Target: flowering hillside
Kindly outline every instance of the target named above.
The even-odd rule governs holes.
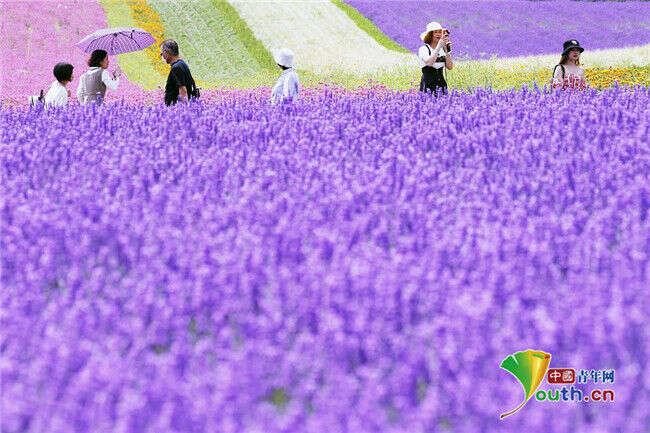
[[[306,2],[287,2],[283,1],[257,2],[242,0],[228,0],[252,30],[253,34],[271,51],[284,46],[291,48],[296,54],[296,62],[298,67],[316,72],[340,72],[344,71],[367,72],[407,66],[417,68],[417,63],[414,55],[391,50],[379,44],[375,39],[358,27],[354,20],[338,6],[329,0],[318,0]]]
[[[183,49],[183,55],[190,59],[196,75],[205,81],[230,80],[245,80],[275,67],[272,57],[254,37],[243,20],[238,17],[235,10],[226,1],[200,0],[190,2],[182,0],[148,0],[149,4],[161,15],[167,34],[175,38]]]
[[[47,90],[50,84],[54,81],[53,68],[56,63],[65,61],[75,65],[74,75],[75,79],[68,87],[74,96],[78,83],[78,79],[88,68],[86,63],[89,56],[73,45],[80,39],[98,29],[106,27],[104,11],[97,0],[71,0],[63,2],[44,0],[27,1],[15,0],[2,0],[0,36],[7,50],[0,58],[0,71],[2,71],[2,85],[0,85],[0,102],[25,104],[30,95],[37,95],[41,89]],[[138,95],[142,93],[139,87],[123,78],[119,95],[108,92],[107,100],[113,100],[129,95]],[[117,58],[111,58],[111,69],[118,64]]]
[[[414,51],[420,43],[418,36],[428,20],[439,19],[453,31],[455,67],[447,76],[451,88],[469,88],[488,85],[501,89],[548,82],[550,71],[558,59],[559,46],[564,39],[577,36],[586,48],[582,60],[595,88],[608,87],[616,83],[648,85],[650,50],[649,5],[643,2],[591,3],[567,1],[537,2],[508,0],[419,2],[401,1],[320,0],[300,3],[279,1],[257,2],[244,1],[188,0],[2,0],[0,33],[8,48],[0,63],[5,72],[0,90],[0,103],[24,106],[29,97],[48,87],[53,80],[52,68],[59,60],[73,63],[77,78],[86,70],[87,56],[73,45],[85,35],[106,26],[138,26],[150,31],[158,43],[140,52],[124,54],[111,59],[114,67],[118,62],[127,75],[118,92],[108,92],[108,100],[157,101],[169,69],[159,56],[159,43],[166,37],[179,41],[182,56],[190,66],[197,82],[204,90],[229,88],[246,89],[267,88],[273,85],[279,72],[270,53],[280,46],[292,47],[302,87],[320,87],[325,83],[350,88],[365,88],[381,85],[400,91],[417,88],[421,73],[415,56],[406,52],[402,45]],[[75,93],[76,79],[69,88]],[[486,61],[491,54],[498,57]]]
[[[200,0],[196,1],[180,0],[102,0],[105,9],[111,18],[111,26],[125,26],[134,25],[150,31],[157,38],[157,43],[145,52],[151,56],[144,64],[162,71],[165,76],[169,70],[159,55],[159,43],[166,38],[174,38],[179,44],[181,54],[190,66],[200,85],[206,87],[240,83],[254,79],[257,84],[260,80],[255,78],[260,75],[268,75],[275,65],[269,52],[254,37],[243,20],[237,16],[236,12],[226,1]],[[129,53],[125,57],[134,55]]]
[[[516,0],[463,1],[449,0],[432,1],[422,0],[348,0],[347,3],[357,9],[397,42],[415,52],[422,43],[419,37],[429,21],[438,21],[450,29],[456,55],[473,59],[489,58],[493,55],[501,57],[512,57],[561,53],[562,42],[569,39],[578,39],[587,50],[595,50],[650,45],[650,4],[642,1],[610,2],[577,2],[568,0],[535,2]],[[644,64],[650,63],[650,58],[646,57]]]
[[[149,90],[155,89],[163,83],[169,72],[169,67],[161,60],[159,45],[165,38],[165,29],[160,21],[160,17],[149,5],[146,0],[100,0],[106,16],[108,27],[137,27],[147,30],[154,38],[156,43],[143,50],[119,55],[120,63],[129,78],[143,88]]]
[[[316,95],[297,104],[273,107],[254,96],[172,108],[120,104],[49,111],[0,108],[0,241],[2,328],[0,335],[2,432],[359,432],[543,432],[645,431],[650,410],[647,381],[650,247],[649,88],[596,92],[479,91],[434,99],[418,94]],[[555,403],[531,401],[517,414],[501,422],[497,415],[519,403],[522,390],[498,364],[509,354],[529,347],[550,352],[555,367],[616,369],[615,403]]]

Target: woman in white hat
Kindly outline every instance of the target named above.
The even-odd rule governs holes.
[[[282,69],[282,73],[272,90],[271,95],[271,103],[276,104],[288,100],[297,101],[298,97],[298,77],[293,68],[293,61],[294,55],[292,51],[284,47],[275,54],[274,59],[278,65]]]
[[[443,72],[443,68],[452,69],[453,65],[450,54],[451,50],[451,43],[449,39],[449,31],[436,22],[432,22],[427,25],[426,31],[420,35],[424,44],[419,50],[418,55],[423,74],[420,85],[420,91],[425,92],[430,91],[437,95],[437,92],[446,93],[447,89],[447,84]]]

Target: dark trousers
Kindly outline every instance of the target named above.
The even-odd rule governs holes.
[[[447,87],[446,83],[427,83],[422,80],[420,84],[420,91],[426,93],[433,93],[434,96],[443,95],[447,95]]]
[[[423,73],[420,84],[420,91],[425,93],[430,92],[437,96],[440,94],[447,94],[447,84],[444,78],[442,69],[436,69],[432,67],[425,67],[421,69]]]

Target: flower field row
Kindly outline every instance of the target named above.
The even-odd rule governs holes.
[[[254,94],[170,108],[119,104],[48,110],[0,109],[0,241],[2,328],[0,335],[2,432],[317,432],[544,432],[645,431],[650,413],[648,367],[650,248],[649,88],[630,91],[618,88],[596,92],[478,91],[433,99],[420,94],[314,95],[312,101],[273,107]],[[501,422],[497,415],[521,401],[521,387],[498,365],[505,356],[530,347],[552,353],[552,366],[616,370],[614,404],[554,404],[532,401],[517,414]],[[192,119],[193,128],[169,128],[177,120]]]
[[[580,60],[583,67],[617,67],[640,66],[649,66],[650,52],[650,42],[649,44],[633,47],[612,49],[592,50],[587,50],[581,54]],[[490,67],[496,69],[505,69],[515,66],[523,66],[529,69],[538,69],[551,68],[559,62],[560,58],[559,53],[545,55],[512,57],[502,58],[494,56],[490,59],[486,60],[470,61],[465,61],[457,62],[468,66],[472,66],[476,65]]]
[[[143,50],[149,60],[150,66],[160,73],[160,75],[165,76],[169,73],[170,68],[162,60],[160,53],[160,44],[166,39],[165,28],[161,21],[159,16],[153,8],[149,5],[150,1],[146,0],[129,0],[127,3],[131,11],[131,14],[135,22],[136,26],[142,28],[150,33],[157,42]],[[146,65],[141,65],[141,68],[146,68]]]
[[[552,67],[544,68],[535,68],[528,65],[514,65],[509,68],[498,68],[479,62],[470,64],[458,63],[452,71],[447,71],[446,76],[450,88],[461,89],[470,89],[478,87],[489,87],[502,90],[527,86],[531,87],[536,85],[541,87],[550,82]],[[420,76],[419,71],[408,68],[394,69],[391,73],[370,75],[338,74],[319,75],[306,73],[300,75],[302,81],[316,90],[325,84],[329,83],[349,89],[360,89],[376,86],[380,86],[399,91],[407,91],[417,89],[419,84]],[[585,69],[588,82],[590,86],[599,89],[617,86],[649,86],[650,66],[640,67],[589,67]]]
[[[150,0],[77,0],[66,2],[4,0],[0,31],[10,50],[0,60],[3,70],[10,71],[0,89],[0,101],[6,104],[25,105],[28,97],[49,86],[52,80],[52,68],[57,61],[68,61],[74,65],[77,78],[85,71],[86,55],[73,45],[88,33],[105,26],[140,26],[152,32],[159,42],[166,36],[179,40],[182,55],[191,67],[197,83],[205,89],[238,88],[243,89],[266,88],[273,85],[279,73],[268,51],[282,44],[294,48],[302,87],[321,87],[325,82],[350,89],[380,85],[399,90],[407,90],[418,86],[420,72],[414,56],[395,51],[396,47],[370,23],[341,2],[310,2],[295,11],[291,3],[279,2],[272,9],[264,2],[233,2],[201,0],[197,2]],[[464,88],[489,85],[501,89],[535,83],[541,84],[558,59],[557,54],[472,61],[456,61],[456,68],[447,75],[451,87]],[[150,92],[164,85],[168,68],[160,58],[157,44],[144,51],[121,55],[112,60],[114,67],[118,60],[128,79],[122,82],[118,92],[108,92],[108,100],[146,101],[157,100],[156,92]],[[601,71],[613,66],[626,76],[619,83],[648,84],[640,74],[647,72],[650,44],[616,49],[593,50],[590,46],[581,58],[588,70]],[[608,87],[620,77],[596,72],[594,84],[597,88]],[[387,11],[394,7],[393,3],[378,2],[377,11]],[[503,36],[507,44],[515,43],[516,34],[510,33]],[[411,2],[404,2],[404,13],[407,17]],[[459,28],[453,32],[460,37],[467,32]],[[456,2],[466,8],[475,2]],[[548,2],[534,4],[543,9]],[[69,88],[74,91],[77,84],[76,79]],[[457,49],[463,45],[456,39]]]
[[[640,85],[650,86],[650,67],[643,68],[586,68],[585,75],[591,85],[598,88],[605,88],[613,86],[617,83],[624,86],[631,86]]]
[[[410,53],[410,51],[398,44],[376,27],[374,24],[361,14],[354,8],[342,0],[332,0],[332,2],[340,8],[356,23],[359,28],[363,30],[376,40],[378,43],[386,48],[399,52]]]
[[[77,87],[78,79],[87,69],[88,55],[73,45],[88,34],[107,25],[102,7],[96,0],[73,0],[62,2],[55,2],[47,0],[28,1],[12,0],[3,0],[1,17],[0,36],[6,49],[4,54],[0,57],[0,68],[3,82],[0,88],[0,102],[11,104],[26,104],[29,96],[38,94],[41,89],[47,90],[54,79],[52,70],[56,63],[63,61],[73,64],[75,80],[67,87],[74,93]],[[124,79],[120,85],[120,95],[139,95],[143,92],[138,86]],[[115,100],[117,95],[109,94],[107,100]],[[117,59],[113,58],[111,68],[116,67]]]
[[[590,86],[600,89],[611,87],[616,85],[623,86],[635,86],[639,85],[650,86],[650,68],[632,67],[634,68],[585,68],[585,76]],[[550,71],[546,70],[531,72],[523,72],[502,70],[497,72],[496,77],[498,80],[508,83],[508,87],[512,86],[515,87],[536,83],[539,85],[548,84],[551,77]]]
[[[298,68],[318,73],[324,73],[336,71],[353,71],[357,73],[390,69],[394,67],[407,65],[417,68],[416,58],[412,55],[391,50],[379,44],[374,38],[364,31],[338,6],[329,0],[320,0],[300,3],[288,2],[253,2],[242,0],[229,0],[241,18],[245,20],[255,36],[270,50],[285,46],[290,48],[296,53],[296,64]]]
[[[169,35],[177,40],[195,76],[206,86],[210,83],[218,83],[244,81],[256,75],[271,70],[275,71],[275,64],[270,53],[256,40],[244,21],[240,19],[231,5],[227,1],[201,0],[189,2],[182,0],[147,0],[150,5],[159,13]]]
[[[369,19],[396,42],[415,52],[421,44],[419,36],[429,21],[438,21],[450,29],[456,55],[461,58],[482,59],[496,55],[500,57],[513,57],[557,53],[565,40],[576,38],[589,50],[638,46],[650,43],[650,4],[642,1],[610,2],[578,2],[567,0],[547,2],[529,2],[517,0],[460,1],[446,0],[432,2],[427,0],[347,0],[348,3]]]
[[[151,90],[156,89],[165,78],[166,72],[154,68],[151,55],[147,55],[146,50],[118,55],[120,66],[130,81],[138,84],[142,89]],[[140,27],[142,28],[151,26],[150,22],[137,22],[134,17],[134,12],[132,9],[132,4],[127,0],[99,0],[106,16],[107,26],[112,27]]]

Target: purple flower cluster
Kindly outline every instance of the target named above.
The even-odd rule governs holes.
[[[425,30],[427,22],[437,21],[451,30],[453,49],[457,56],[479,59],[496,55],[506,57],[560,53],[563,41],[576,38],[587,49],[619,48],[650,43],[650,4],[642,1],[612,2],[576,2],[567,0],[536,2],[516,0],[462,1],[448,0],[433,1],[420,0],[348,0],[349,4],[357,9],[389,36],[408,49],[416,51],[422,43],[418,36]]]
[[[0,109],[0,235],[2,328],[0,343],[1,432],[393,432],[646,431],[650,414],[648,370],[650,232],[649,88],[598,92],[474,91],[434,99],[420,94],[325,96],[276,108],[256,99],[236,99],[171,107],[118,104],[50,110]],[[509,354],[530,348],[552,353],[551,367],[616,369],[615,403],[529,403],[518,413],[501,422],[497,416],[521,402],[523,389],[499,364]]]

